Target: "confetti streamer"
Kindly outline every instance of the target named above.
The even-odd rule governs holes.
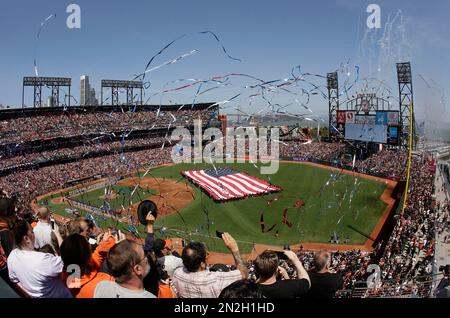
[[[261,213],[260,220],[261,231],[262,233],[266,233],[270,232],[275,228],[276,224],[272,225],[266,232],[265,227],[265,225],[263,213]]]
[[[290,228],[294,225],[292,223],[288,221],[286,215],[287,217],[288,208],[285,208],[283,212],[282,219],[282,223],[286,225]]]
[[[57,14],[51,14],[42,22],[41,22],[37,35],[37,40],[34,53],[34,69],[36,77],[40,77],[39,76],[37,61],[37,57],[36,59],[37,54],[38,44],[39,44],[40,36],[42,30],[45,24],[51,19],[57,16],[55,15]]]
[[[134,79],[136,79],[145,76],[143,75],[152,72],[161,68],[165,66],[173,64],[177,62],[198,52],[198,50],[194,49],[186,53],[181,55],[171,60],[165,62],[161,64],[150,69],[148,69],[143,73],[135,75]],[[148,83],[150,82],[145,82]]]
[[[227,50],[226,49],[221,42],[215,33],[211,31],[201,31],[200,34],[211,34],[221,46],[223,51],[230,59],[235,60],[241,62],[242,62],[242,60],[237,58],[235,58],[228,54]]]

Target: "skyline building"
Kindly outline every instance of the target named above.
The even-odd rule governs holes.
[[[95,89],[91,87],[90,83],[89,82],[89,76],[83,74],[80,78],[80,106],[91,105],[95,106],[98,105],[98,100],[96,97]]]

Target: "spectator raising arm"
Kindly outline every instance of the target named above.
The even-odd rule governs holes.
[[[241,273],[243,279],[247,279],[248,277],[248,269],[244,263],[241,257],[237,243],[233,237],[228,233],[224,233],[222,236],[224,242],[226,247],[229,249],[233,256],[235,263],[236,267]]]
[[[145,253],[147,253],[153,250],[154,240],[154,227],[155,217],[149,212],[146,217],[147,223],[146,227],[147,231],[147,235],[145,240],[144,249]]]
[[[310,287],[311,285],[311,283],[309,275],[303,266],[301,262],[295,253],[291,251],[284,251],[284,253],[293,264],[295,268],[297,273],[298,279],[306,279],[308,282]]]
[[[61,245],[63,241],[63,239],[61,235],[59,227],[57,223],[57,222],[52,223],[54,224],[54,229],[52,229],[52,233],[55,235],[57,242],[58,246],[62,246]]]

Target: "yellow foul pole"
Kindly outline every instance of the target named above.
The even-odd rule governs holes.
[[[406,185],[404,198],[402,210],[401,215],[403,216],[407,200],[409,186],[410,174],[411,167],[412,153],[413,137],[414,139],[413,132],[414,119],[413,110],[413,104],[411,100],[410,107],[410,117],[411,115],[410,122],[409,145],[408,159],[407,174]]]

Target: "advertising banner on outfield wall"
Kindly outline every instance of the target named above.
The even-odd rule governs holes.
[[[291,159],[289,160],[301,162],[307,162],[311,160],[307,157],[293,157],[288,159]]]

